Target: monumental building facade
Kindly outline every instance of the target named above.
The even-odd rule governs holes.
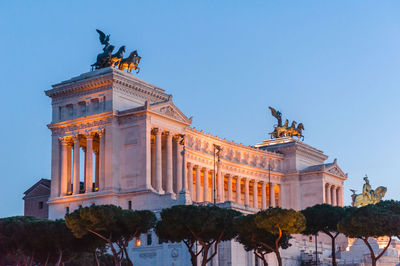
[[[50,219],[63,218],[65,214],[83,206],[113,204],[128,209],[149,209],[158,213],[164,208],[179,204],[205,204],[214,202],[221,207],[232,208],[245,213],[254,213],[269,206],[278,206],[299,210],[320,203],[343,206],[343,186],[347,176],[339,167],[336,160],[326,162],[328,157],[321,151],[303,142],[290,138],[282,138],[267,140],[253,146],[246,146],[208,134],[191,126],[192,121],[175,106],[170,95],[160,88],[144,81],[131,74],[109,67],[86,73],[55,85],[44,93],[52,99],[52,120],[48,127],[51,131],[51,189],[48,203]],[[131,245],[130,250],[137,265],[189,265],[189,256],[184,245],[158,242],[154,233],[142,237],[141,246]],[[237,242],[231,241],[223,244],[217,258],[212,261],[211,265],[257,265],[254,255],[245,251]],[[298,254],[286,250],[283,256],[286,265],[297,265]],[[300,236],[294,240],[300,245],[307,245]],[[221,149],[216,156],[216,147]]]

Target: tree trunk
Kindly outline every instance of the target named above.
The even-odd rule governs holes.
[[[197,266],[197,256],[191,254],[191,260],[192,266]]]
[[[207,260],[209,248],[208,246],[203,246],[204,250],[203,248],[203,253],[202,264],[200,265],[205,266],[206,266],[207,262]]]
[[[49,254],[48,252],[44,266],[47,266],[49,258]]]
[[[279,250],[275,250],[274,252],[275,252],[277,258],[278,264],[280,266],[282,266],[282,260]]]
[[[376,259],[373,257],[371,257],[371,264],[372,266],[376,266]]]
[[[123,248],[125,255],[126,260],[127,260],[129,265],[132,266],[133,266],[133,264],[129,256],[125,245],[123,243]]]
[[[56,264],[54,265],[59,266],[60,266],[62,258],[62,250],[61,249],[57,249],[59,250],[59,254]]]
[[[333,237],[331,238],[331,242],[332,248],[331,246],[332,258],[332,264],[333,266],[337,266],[336,260],[336,256],[335,241],[335,237]]]
[[[100,266],[100,263],[99,263],[96,251],[96,249],[93,253],[94,258],[94,262],[95,266]]]

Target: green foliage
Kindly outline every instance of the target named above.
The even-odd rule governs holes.
[[[346,209],[342,207],[329,205],[330,204],[318,204],[301,211],[301,213],[305,216],[306,220],[306,229],[301,234],[308,235],[312,235],[316,234],[320,232],[329,233],[337,233],[337,225],[346,215]]]
[[[274,235],[262,228],[258,228],[255,223],[255,219],[256,215],[249,215],[245,216],[241,216],[235,219],[234,227],[238,234],[235,240],[243,245],[246,251],[253,250],[255,254],[259,257],[264,261],[266,261],[265,255],[269,253],[274,252],[275,246],[275,242],[279,237],[278,235]],[[283,234],[278,243],[279,248],[286,249],[292,245],[288,243],[292,236]]]
[[[233,227],[234,218],[240,216],[239,212],[229,209],[221,208],[214,206],[179,205],[168,209],[163,209],[161,213],[161,220],[157,223],[156,232],[159,238],[165,241],[178,242],[182,241],[186,244],[191,255],[193,265],[195,265],[195,258],[203,251],[203,258],[202,265],[208,262],[216,255],[218,244],[222,241],[230,240],[236,236],[236,232]],[[196,253],[192,248],[196,240],[202,247],[201,251]],[[213,244],[215,252],[208,257],[208,251]]]
[[[380,205],[367,205],[354,210],[353,210],[351,214],[344,218],[338,225],[338,230],[342,233],[349,237],[356,238],[362,238],[398,235],[400,227],[400,216],[392,212],[388,209],[383,207]]]
[[[87,235],[92,234],[98,237],[107,243],[113,253],[115,266],[116,265],[120,264],[124,254],[126,259],[131,263],[127,250],[127,247],[130,241],[135,237],[146,232],[153,227],[156,221],[156,218],[153,212],[145,210],[139,211],[123,210],[122,208],[112,205],[94,205],[89,207],[79,208],[70,214],[66,215],[66,222],[67,226],[77,238],[81,238]]]
[[[305,229],[306,225],[306,220],[303,214],[292,209],[282,209],[277,207],[275,208],[270,208],[266,210],[260,212],[256,214],[255,220],[255,224],[260,228],[264,229],[274,235],[279,235],[280,231],[285,234],[294,234],[301,233]]]

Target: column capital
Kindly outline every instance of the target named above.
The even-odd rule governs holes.
[[[86,132],[83,134],[87,139],[93,139],[94,136],[96,132],[90,131]]]
[[[59,142],[63,145],[67,145],[71,143],[71,139],[72,140],[70,136],[67,137],[67,136],[63,137],[60,137],[58,138]]]
[[[77,142],[79,142],[80,138],[80,134],[75,134],[77,135],[73,135],[71,138],[75,144],[76,141]]]
[[[172,138],[173,137],[173,133],[170,131],[163,131],[163,133],[164,135]]]
[[[152,131],[152,133],[156,135],[160,135],[162,132],[163,131],[159,128],[153,128]]]
[[[96,131],[100,138],[103,134],[104,136],[105,130],[105,128],[101,128]]]

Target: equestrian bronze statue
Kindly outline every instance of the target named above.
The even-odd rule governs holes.
[[[123,55],[125,52],[125,46],[121,46],[116,53],[113,53],[115,47],[109,43],[110,35],[106,35],[105,33],[100,30],[96,29],[99,35],[100,44],[104,45],[102,53],[98,54],[97,59],[95,63],[91,65],[92,70],[104,68],[109,67],[113,67],[122,70],[126,69],[130,72],[135,69],[137,74],[140,69],[138,65],[140,62],[141,58],[138,54],[136,50],[130,53],[129,57],[123,59]]]
[[[350,189],[350,190],[353,194],[351,195],[352,199],[352,206],[355,207],[364,206],[370,204],[375,204],[381,201],[384,196],[385,196],[387,189],[386,187],[382,186],[380,186],[374,190],[372,188],[370,184],[369,185],[369,180],[367,176],[364,177],[365,184],[363,185],[363,189],[361,194],[355,194],[356,190]]]
[[[282,115],[280,111],[278,111],[271,107],[268,108],[271,110],[272,117],[273,115],[277,120],[278,124],[274,126],[274,131],[270,133],[271,138],[292,137],[297,137],[298,141],[301,137],[303,141],[304,139],[304,135],[303,137],[302,132],[304,129],[303,123],[299,123],[296,128],[297,121],[292,121],[290,128],[289,125],[289,120],[286,119],[283,125],[282,124]]]

